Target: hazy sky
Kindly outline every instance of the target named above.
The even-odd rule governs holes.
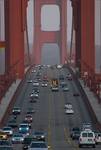
[[[42,17],[41,16],[42,20],[42,28],[48,30],[51,26],[51,30],[53,29],[57,30],[59,27],[59,20],[60,22],[59,17],[58,6],[57,8],[55,4],[55,7],[51,8],[52,7],[48,7],[48,9],[45,5],[42,9],[42,15],[41,13]],[[33,28],[34,26],[33,17],[34,19],[33,14],[34,16],[33,7],[33,1],[35,0],[31,0],[29,1],[28,14],[28,25],[29,35],[30,43],[34,42],[33,41]],[[66,29],[68,30],[67,33],[68,33],[67,36],[68,36],[67,38],[69,42],[71,38],[70,36],[71,34],[71,26],[72,10],[70,1],[67,0],[68,5],[66,6],[68,6],[67,11],[67,21],[68,19],[67,24],[68,28]],[[47,10],[47,14],[46,12]],[[52,12],[51,10],[52,9]]]

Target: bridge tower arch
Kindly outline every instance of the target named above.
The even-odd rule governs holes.
[[[40,64],[41,62],[41,49],[44,43],[57,43],[59,45],[60,51],[60,56],[61,54],[60,59],[60,60],[63,65],[66,59],[67,61],[67,0],[35,0],[34,3],[34,39],[33,54],[32,59],[33,57],[33,63],[36,64]],[[60,29],[57,31],[45,31],[41,30],[41,12],[42,6],[44,6],[45,5],[57,5],[59,7],[60,15]],[[54,21],[53,19],[52,21]]]

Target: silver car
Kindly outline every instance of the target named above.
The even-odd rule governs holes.
[[[40,141],[32,141],[28,149],[29,150],[48,150],[48,147],[46,142]]]

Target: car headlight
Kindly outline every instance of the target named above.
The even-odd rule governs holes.
[[[18,129],[21,131],[21,128]]]
[[[41,137],[42,138],[44,138],[43,134]]]

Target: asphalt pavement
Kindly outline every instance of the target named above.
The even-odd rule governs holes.
[[[50,150],[68,150],[66,149],[73,150],[77,150],[82,149],[78,147],[78,141],[75,141],[70,138],[70,130],[74,127],[76,126],[81,127],[83,123],[88,122],[93,123],[91,116],[86,106],[83,98],[74,81],[75,80],[70,81],[66,80],[67,84],[68,84],[69,90],[68,92],[63,92],[61,87],[60,89],[59,87],[59,92],[52,92],[50,87],[50,83],[48,83],[48,87],[42,87],[41,85],[41,81],[40,83],[39,90],[40,88],[39,98],[38,98],[36,103],[30,103],[30,95],[33,89],[33,87],[32,83],[28,83],[27,81],[31,79],[31,80],[35,80],[36,76],[36,74],[39,70],[37,68],[37,72],[32,74],[28,76],[23,87],[22,86],[21,92],[17,97],[14,106],[19,106],[21,109],[21,116],[20,114],[17,118],[18,125],[19,124],[24,120],[27,110],[29,107],[33,107],[35,109],[35,113],[33,115],[32,129],[30,130],[30,134],[37,130],[42,130],[46,132],[46,140],[49,146],[50,146]],[[50,80],[53,77],[59,77],[59,74],[63,74],[66,78],[67,73],[69,73],[68,69],[60,69],[62,70],[48,68],[44,68],[40,71],[42,72],[42,76],[47,75]],[[64,105],[69,102],[73,105],[74,114],[69,115],[65,114],[65,112]],[[22,149],[22,144],[14,144],[14,150],[18,150]],[[101,149],[101,145],[97,145],[95,149],[95,150],[99,150]],[[81,96],[76,97],[72,96],[74,95],[72,94],[76,92]],[[5,126],[10,119],[10,118],[14,116],[10,115],[6,121]],[[86,150],[90,149],[90,150],[94,149],[90,147],[91,148],[86,148]],[[17,132],[17,131],[18,130],[14,131]]]

